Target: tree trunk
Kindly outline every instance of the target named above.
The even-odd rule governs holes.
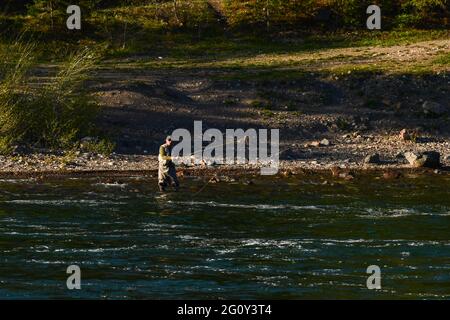
[[[178,24],[179,26],[181,23],[178,16],[178,9],[177,0],[173,0],[174,14]]]
[[[52,31],[54,30],[54,26],[53,11],[53,2],[51,1],[49,1],[50,14],[51,18],[51,27]]]

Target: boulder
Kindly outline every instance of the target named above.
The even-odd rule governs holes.
[[[419,153],[411,152],[407,152],[405,153],[405,157],[410,164],[414,167],[438,168],[441,166],[440,161],[440,153],[438,152],[433,151],[429,151],[427,152]]]
[[[364,163],[367,164],[380,164],[381,162],[380,155],[377,153],[369,155],[364,159]]]
[[[420,155],[418,153],[412,152],[407,152],[403,154],[404,158],[411,164],[412,164],[418,159]]]
[[[425,159],[424,164],[424,166],[432,168],[437,168],[441,167],[440,158],[441,156],[439,152],[433,151],[428,151],[430,152],[425,152],[422,154],[422,158]]]

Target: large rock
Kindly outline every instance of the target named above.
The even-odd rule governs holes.
[[[369,155],[364,159],[364,163],[367,164],[380,164],[381,162],[380,155],[377,153]]]
[[[403,154],[405,159],[411,164],[412,164],[418,159],[420,155],[418,153],[412,152],[407,152]]]
[[[407,152],[405,153],[405,157],[410,164],[414,167],[438,168],[441,166],[440,161],[440,152],[430,151],[428,152],[419,153],[411,152]]]
[[[425,101],[422,106],[423,111],[425,115],[432,116],[441,116],[447,113],[448,112],[447,108],[443,105],[436,102]]]

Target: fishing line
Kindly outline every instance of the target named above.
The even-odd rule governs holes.
[[[195,197],[201,193],[211,182],[215,177],[216,179],[217,174],[215,173],[192,197]],[[243,138],[231,141],[227,143],[223,143],[215,147],[222,147],[226,146],[230,144],[240,143],[242,140],[246,141],[248,137],[243,137]],[[197,158],[195,156],[196,154],[205,152],[203,147],[202,150],[200,150],[191,154],[190,158],[192,164],[192,160],[194,161],[194,165],[195,165],[195,161]],[[277,155],[281,154],[280,153],[285,151],[286,150],[282,150],[278,152],[275,154]],[[186,157],[181,157],[178,159],[182,159]],[[203,156],[202,159],[203,161]]]
[[[211,182],[215,177],[216,179],[217,174],[215,174],[199,189],[200,190],[196,192],[192,197],[193,198],[200,194]],[[278,155],[286,150],[290,149],[288,148],[289,149],[282,150],[278,152],[277,151],[277,156]]]

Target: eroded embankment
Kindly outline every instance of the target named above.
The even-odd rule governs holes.
[[[374,176],[388,180],[411,176],[413,177],[424,176],[439,176],[450,175],[450,167],[442,167],[439,169],[384,166],[385,167],[350,167],[344,168],[335,166],[330,168],[308,168],[292,165],[288,167],[282,166],[274,177],[289,177],[294,176],[303,177],[311,176],[320,177],[326,179],[332,179],[350,181],[359,177]],[[36,171],[4,171],[0,172],[0,178],[5,179],[22,179],[26,178],[45,179],[92,178],[113,179],[124,177],[136,176],[152,178],[157,178],[158,169],[136,170],[113,170],[58,170]],[[249,167],[225,166],[218,166],[216,167],[202,167],[178,168],[177,172],[178,176],[182,179],[186,177],[198,177],[206,179],[212,179],[216,182],[228,182],[229,178],[238,179],[249,179],[261,176],[261,168]]]

